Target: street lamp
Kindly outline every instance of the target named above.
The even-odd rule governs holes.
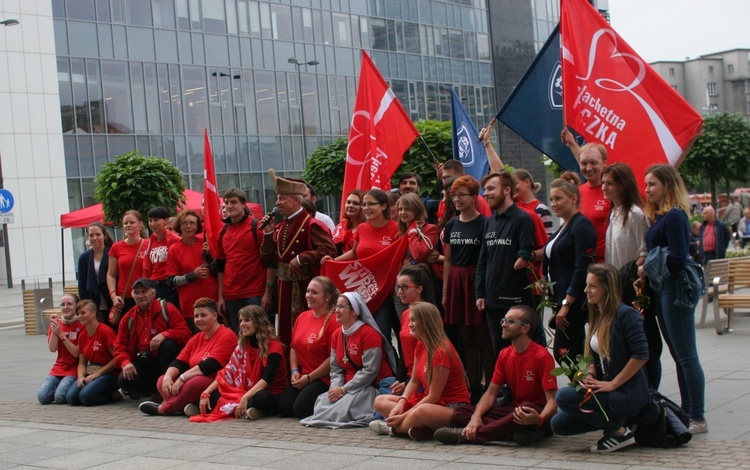
[[[19,24],[19,21],[16,19],[9,19],[1,21],[0,20],[0,25],[7,26],[14,26]]]
[[[295,58],[289,58],[288,63],[295,65],[297,69],[298,83],[298,99],[300,103],[301,118],[302,134],[302,138],[303,154],[306,159],[306,155],[307,156],[305,127],[304,114],[302,95],[301,68],[303,66],[316,66],[320,64],[320,62],[313,60],[306,62],[301,63]]]

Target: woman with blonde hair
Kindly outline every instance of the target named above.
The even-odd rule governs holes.
[[[375,409],[384,416],[386,420],[374,420],[369,425],[370,429],[379,434],[397,435],[407,435],[415,440],[426,440],[432,438],[435,430],[450,425],[454,407],[460,404],[468,404],[470,399],[462,363],[455,349],[445,334],[442,319],[438,310],[434,305],[426,302],[415,302],[410,307],[410,318],[409,327],[418,341],[415,352],[415,358],[410,381],[402,395],[380,395],[375,400]]]
[[[584,379],[580,381],[585,389],[579,392],[573,387],[562,387],[556,396],[559,412],[550,420],[554,433],[562,435],[573,435],[600,429],[604,431],[604,436],[591,448],[592,452],[612,452],[635,443],[634,434],[622,422],[634,417],[650,403],[649,387],[643,367],[648,358],[648,346],[644,332],[642,317],[636,310],[621,303],[619,275],[614,266],[607,264],[592,264],[588,269],[585,291],[589,307],[589,327],[585,344],[585,355],[594,358]],[[596,393],[596,400],[586,399],[586,394]]]
[[[337,322],[332,318],[339,292],[332,280],[323,276],[317,276],[309,282],[305,296],[309,310],[302,312],[295,321],[292,333],[292,341],[289,354],[289,362],[291,370],[290,383],[281,395],[279,402],[279,411],[282,416],[294,416],[300,419],[310,416],[314,410],[314,403],[318,396],[326,391],[330,385],[330,360],[332,337],[338,329]]]
[[[289,382],[283,346],[270,322],[264,309],[259,306],[246,306],[239,310],[239,341],[226,366],[217,374],[216,378],[200,395],[199,409],[200,414],[189,418],[195,422],[210,422],[238,418],[257,420],[266,415],[276,414],[279,397]]]
[[[701,271],[689,257],[690,230],[687,212],[691,206],[682,178],[672,165],[660,164],[648,168],[645,178],[647,201],[644,211],[653,222],[646,235],[648,255],[645,264],[638,269],[639,276],[647,276],[653,290],[657,293],[654,304],[660,327],[669,350],[676,363],[677,377],[683,408],[690,418],[690,432],[694,434],[707,432],[708,428],[705,418],[705,378],[698,354],[695,330],[695,306],[698,300],[701,280],[694,279]],[[691,293],[685,285],[695,287]]]
[[[74,386],[76,379],[76,371],[79,355],[77,345],[79,336],[83,328],[79,321],[76,306],[78,299],[74,294],[65,293],[61,298],[60,305],[61,316],[54,315],[50,317],[50,323],[47,334],[48,350],[56,354],[56,360],[48,375],[41,385],[37,395],[39,403],[44,404],[56,403],[63,404],[67,402],[66,397],[68,390]]]
[[[142,214],[135,210],[128,210],[123,214],[122,222],[125,238],[113,244],[109,252],[107,276],[107,286],[113,306],[108,319],[110,325],[116,328],[123,313],[127,312],[135,306],[135,302],[132,296],[132,285],[134,281],[142,277],[143,269],[143,263],[148,247],[148,241],[143,238],[144,231]]]
[[[515,184],[515,194],[516,204],[520,207],[532,211],[538,215],[543,223],[547,236],[551,236],[554,232],[552,214],[549,208],[536,198],[536,194],[541,188],[541,183],[535,182],[530,172],[521,168],[512,171],[511,175]]]

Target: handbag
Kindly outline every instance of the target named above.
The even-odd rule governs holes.
[[[86,366],[86,376],[89,376],[98,372],[103,366],[104,365],[88,362]]]
[[[121,318],[122,309],[117,307],[113,305],[110,310],[108,318],[109,322],[112,326],[116,326],[119,322]],[[131,280],[134,270],[137,261],[142,248],[143,240],[141,240],[138,249],[135,256],[127,279],[125,285],[126,289]]]

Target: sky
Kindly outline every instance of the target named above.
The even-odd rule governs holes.
[[[675,60],[685,60],[686,57],[695,58],[701,55],[738,48],[750,48],[750,0],[609,0],[610,23],[623,39],[644,59],[649,62]]]

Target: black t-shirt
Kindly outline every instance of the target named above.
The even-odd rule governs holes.
[[[480,253],[486,217],[480,213],[476,218],[468,222],[461,222],[458,215],[446,223],[444,240],[451,246],[451,266],[476,266]]]

